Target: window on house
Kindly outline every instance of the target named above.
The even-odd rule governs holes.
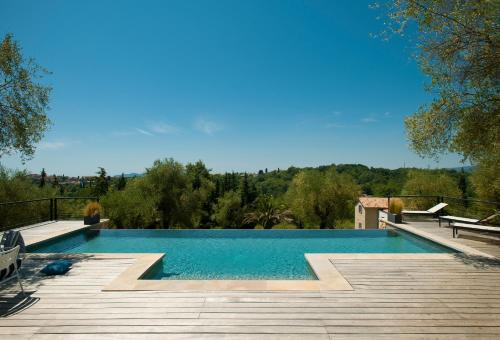
[[[359,229],[363,228],[362,227],[362,223],[359,223],[358,226]]]
[[[359,203],[358,208],[359,214],[362,214],[362,209],[363,211],[362,207],[361,203],[360,205]]]

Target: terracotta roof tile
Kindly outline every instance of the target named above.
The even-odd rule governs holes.
[[[360,197],[359,200],[363,207],[368,208],[376,208],[387,209],[388,207],[388,202],[387,198],[381,197]]]

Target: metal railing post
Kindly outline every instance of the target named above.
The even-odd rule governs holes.
[[[54,220],[54,200],[52,197],[50,200],[49,207],[49,211],[50,221]]]
[[[54,198],[54,220],[58,220],[58,215],[57,202],[57,198]]]

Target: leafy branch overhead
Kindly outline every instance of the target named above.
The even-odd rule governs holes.
[[[7,34],[0,44],[0,156],[16,151],[20,154],[23,160],[31,158],[35,150],[35,145],[39,142],[50,125],[50,121],[46,114],[48,106],[51,87],[41,84],[40,80],[50,72],[40,66],[32,59],[25,60],[21,53],[21,49],[11,34]]]
[[[500,62],[500,2],[479,0],[395,0],[387,3],[385,7],[390,20],[387,25],[390,33],[402,34],[414,30],[410,23],[416,23],[418,30],[418,49],[417,58],[422,70],[431,79],[428,89],[434,97],[430,104],[421,106],[415,113],[406,119],[406,127],[411,146],[419,155],[437,157],[440,153],[448,151],[456,152],[475,162],[499,154],[500,132],[499,92]]]

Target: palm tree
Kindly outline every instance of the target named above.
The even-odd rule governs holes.
[[[278,224],[282,222],[293,222],[292,211],[288,210],[283,206],[278,207],[275,202],[272,196],[265,195],[260,197],[257,201],[256,211],[248,213],[244,215],[243,224],[253,224],[262,225],[266,229],[270,229],[274,225]]]

